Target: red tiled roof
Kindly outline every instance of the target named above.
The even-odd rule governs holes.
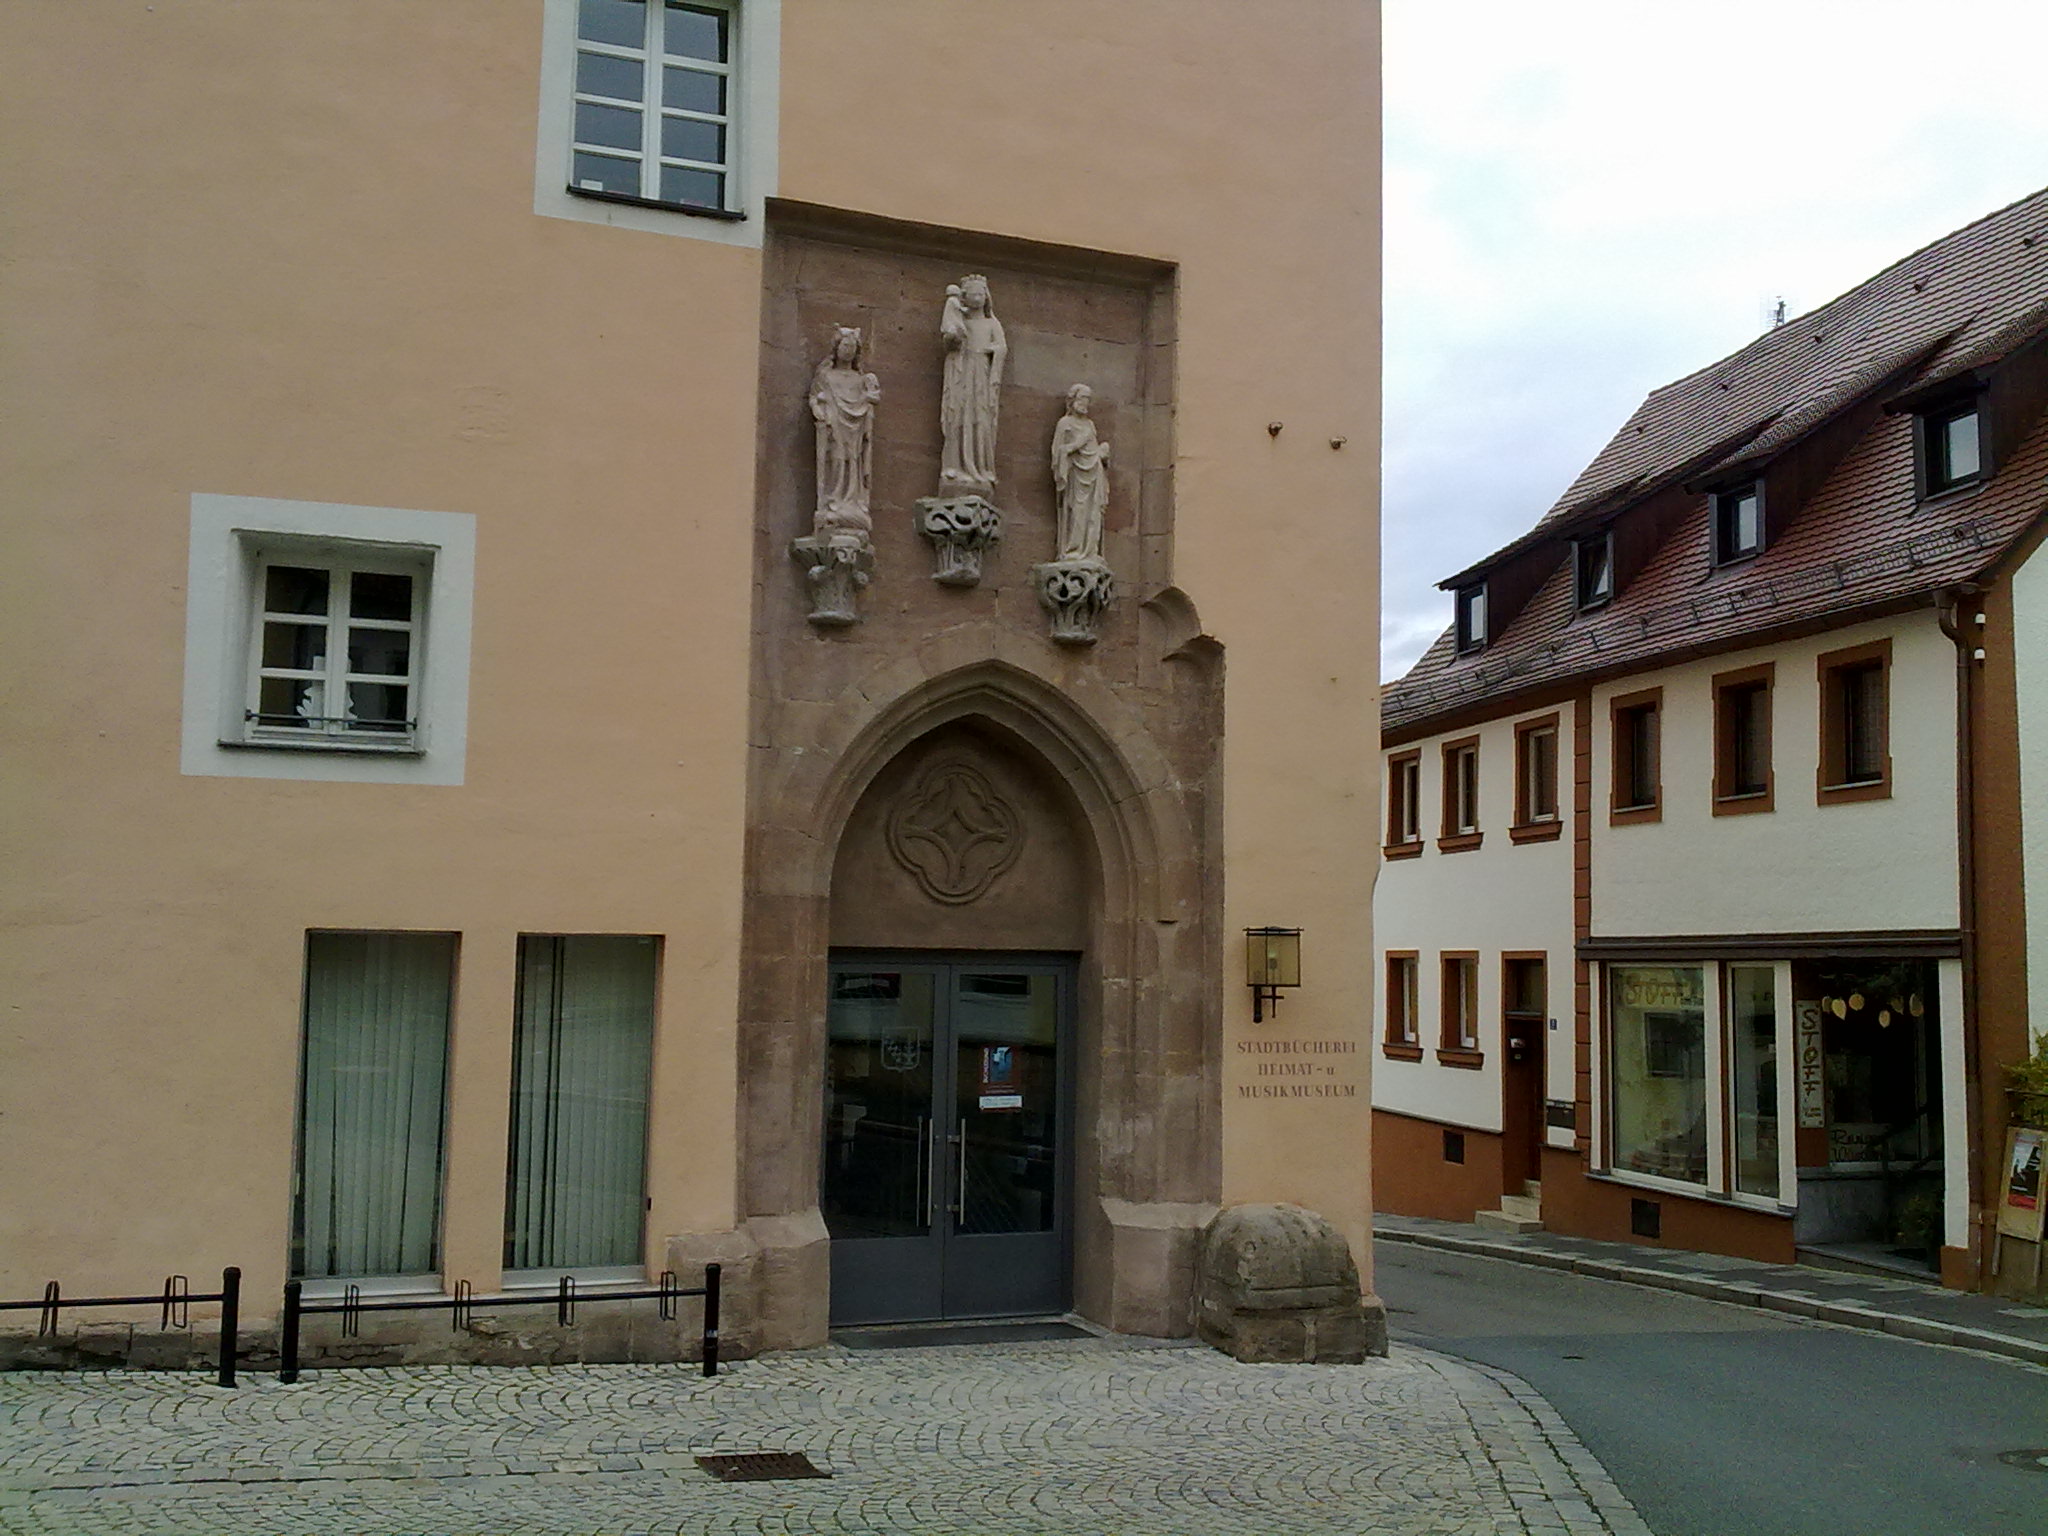
[[[1814,313],[1778,327],[1732,356],[1653,392],[1533,530],[1443,585],[1460,585],[1515,555],[1557,562],[1539,590],[1482,654],[1459,657],[1447,631],[1383,697],[1383,726],[1395,730],[1502,695],[1713,645],[1765,628],[1870,607],[1977,575],[2043,511],[2048,492],[2048,425],[2038,426],[1988,483],[1930,504],[1916,499],[1911,417],[1883,416],[1845,455],[1792,523],[1755,560],[1716,570],[1709,556],[1709,498],[1700,495],[1642,572],[1603,611],[1576,614],[1568,535],[1611,517],[1660,490],[1759,465],[1857,402],[1921,390],[1995,364],[2048,327],[2048,189],[1918,251]]]

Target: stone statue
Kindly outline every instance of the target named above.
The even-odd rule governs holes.
[[[815,372],[807,403],[815,425],[817,490],[812,532],[791,542],[790,553],[803,570],[813,603],[807,621],[821,628],[839,628],[859,622],[857,596],[869,583],[875,562],[870,505],[874,411],[881,392],[876,375],[862,371],[863,335],[859,328],[840,326]]]
[[[1002,325],[993,312],[987,278],[974,274],[949,287],[939,329],[945,350],[941,407],[942,462],[941,493],[991,492],[996,480],[995,462],[1000,388],[1008,346]]]
[[[1057,499],[1057,524],[1054,559],[1031,568],[1041,604],[1051,618],[1051,638],[1063,645],[1082,646],[1095,644],[1099,619],[1116,597],[1115,577],[1102,555],[1109,486],[1108,465],[1111,445],[1100,440],[1091,417],[1092,389],[1078,382],[1066,392],[1067,410],[1054,429],[1049,458]]]
[[[1067,410],[1055,429],[1051,445],[1051,468],[1058,499],[1057,558],[1062,561],[1100,560],[1102,552],[1104,519],[1109,493],[1108,466],[1111,444],[1099,440],[1090,413],[1093,392],[1086,384],[1076,384],[1067,391]]]
[[[817,488],[814,533],[822,538],[843,532],[870,533],[872,526],[870,507],[874,412],[881,393],[876,374],[862,371],[863,337],[858,327],[838,327],[828,354],[816,367],[809,404],[816,427]]]

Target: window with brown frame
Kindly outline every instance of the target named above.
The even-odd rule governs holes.
[[[1423,1054],[1419,1030],[1419,954],[1413,951],[1388,951],[1385,958],[1386,1034],[1384,1044],[1384,1053],[1393,1059],[1420,1060]]]
[[[1443,793],[1441,826],[1438,847],[1446,853],[1478,847],[1483,837],[1479,829],[1479,738],[1475,736],[1445,743],[1442,748]]]
[[[1509,831],[1512,840],[1518,843],[1556,838],[1563,827],[1559,814],[1558,782],[1559,766],[1559,715],[1553,714],[1518,723],[1515,728],[1515,820]]]
[[[1440,1043],[1437,1055],[1440,1062],[1452,1066],[1475,1067],[1482,1063],[1478,1034],[1478,1002],[1479,958],[1477,951],[1442,952],[1440,959]]]
[[[1713,811],[1716,816],[1768,812],[1773,809],[1772,723],[1774,664],[1765,664],[1713,676],[1714,736]]]
[[[1610,822],[1617,825],[1661,819],[1661,687],[1614,697],[1610,702],[1610,751],[1612,767]]]
[[[1420,854],[1423,846],[1420,831],[1420,749],[1392,755],[1387,761],[1387,820],[1383,853],[1388,858],[1411,857]]]
[[[1820,758],[1816,796],[1821,805],[1890,797],[1891,766],[1888,729],[1888,703],[1891,644],[1888,639],[1823,654],[1817,658],[1820,700]]]

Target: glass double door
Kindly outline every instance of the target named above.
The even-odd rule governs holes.
[[[835,959],[831,966],[821,1205],[831,1236],[832,1322],[846,1324],[1046,1313],[1066,1309],[1070,1116],[1065,1052],[1073,992],[1071,963],[946,956],[902,962]]]

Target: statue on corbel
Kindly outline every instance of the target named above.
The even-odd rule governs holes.
[[[1091,415],[1092,388],[1078,382],[1067,391],[1067,408],[1051,438],[1050,465],[1058,507],[1056,558],[1032,568],[1041,603],[1051,617],[1051,638],[1066,645],[1095,644],[1097,621],[1115,596],[1115,577],[1101,556],[1108,499],[1111,444],[1100,439]]]
[[[939,494],[917,501],[917,530],[935,546],[935,581],[952,586],[973,586],[979,583],[983,556],[993,552],[1001,538],[1002,516],[994,501],[1000,393],[1008,346],[1003,326],[994,313],[988,280],[972,273],[949,287],[939,326],[944,353],[940,415],[941,463]]]
[[[864,370],[864,337],[860,328],[840,326],[815,372],[809,397],[816,447],[816,501],[811,535],[793,540],[789,553],[804,569],[812,603],[809,622],[820,627],[843,627],[858,622],[857,597],[870,580],[874,564],[871,501],[874,414],[881,392],[876,374]]]

